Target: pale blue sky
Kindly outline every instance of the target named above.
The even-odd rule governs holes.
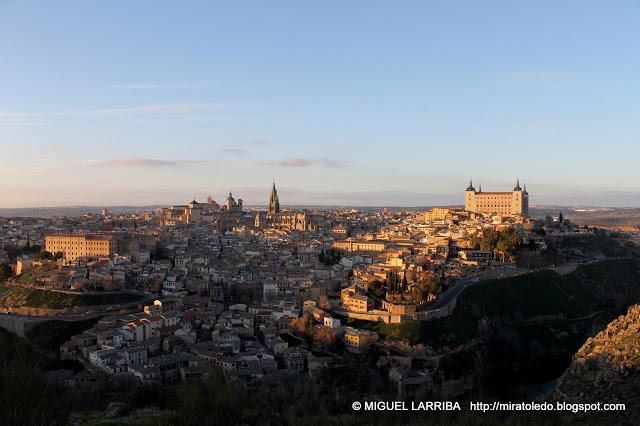
[[[0,0],[0,207],[93,204],[170,204],[210,194],[220,201],[230,188],[248,204],[267,202],[272,176],[280,188],[282,204],[421,205],[464,202],[462,193],[470,176],[485,189],[510,190],[517,175],[526,182],[534,203],[640,206],[640,2],[634,1],[485,1],[435,2],[429,1],[217,2],[107,1],[103,2]]]

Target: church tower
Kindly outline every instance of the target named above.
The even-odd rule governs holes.
[[[275,182],[273,182],[273,184],[269,202],[269,214],[276,214],[280,212],[280,208],[278,196],[277,191],[275,186]]]

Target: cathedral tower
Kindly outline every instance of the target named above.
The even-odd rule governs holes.
[[[278,196],[277,191],[275,186],[275,182],[273,182],[273,184],[269,202],[269,214],[276,214],[280,212],[280,208]]]

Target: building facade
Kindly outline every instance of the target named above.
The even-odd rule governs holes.
[[[162,216],[165,221],[173,222],[192,223],[198,223],[203,219],[204,211],[203,203],[198,203],[195,199],[187,205],[181,205],[163,209],[161,211]]]
[[[51,253],[63,252],[65,260],[74,260],[81,257],[108,257],[116,252],[116,241],[114,237],[109,235],[87,235],[64,234],[62,235],[51,235],[45,237],[45,250]]]
[[[348,252],[357,252],[361,251],[365,252],[369,251],[376,252],[381,252],[385,250],[385,243],[381,241],[371,241],[367,240],[363,241],[359,241],[348,239],[347,240],[337,241],[332,244],[332,247],[336,249]]]
[[[341,303],[343,308],[352,312],[365,313],[369,310],[370,304],[369,298],[363,294],[359,294],[357,290],[354,286],[352,286],[341,290]]]
[[[446,208],[433,208],[431,209],[425,213],[425,221],[429,221],[427,222],[438,220],[444,220],[450,212],[450,209]]]
[[[481,187],[476,191],[471,181],[465,192],[465,210],[476,213],[491,215],[495,214],[510,215],[528,215],[529,202],[526,187],[521,188],[518,179],[516,185],[512,191],[508,192],[484,192]]]

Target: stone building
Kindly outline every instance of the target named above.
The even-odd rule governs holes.
[[[243,209],[243,200],[241,199],[235,200],[231,192],[229,192],[229,194],[226,200],[222,209],[227,212],[232,213],[242,213]]]
[[[472,212],[490,215],[496,214],[511,215],[528,215],[529,200],[528,199],[528,193],[525,185],[522,189],[518,179],[516,185],[511,192],[484,192],[481,187],[476,191],[471,181],[465,192],[465,210]]]
[[[45,237],[45,251],[52,253],[63,252],[65,260],[74,260],[81,257],[108,257],[116,252],[116,241],[112,235],[100,235],[63,234],[59,235],[51,235]]]
[[[195,199],[187,205],[180,205],[169,208],[162,209],[161,212],[163,219],[170,222],[195,223],[200,222],[203,218],[203,204],[198,203]]]

